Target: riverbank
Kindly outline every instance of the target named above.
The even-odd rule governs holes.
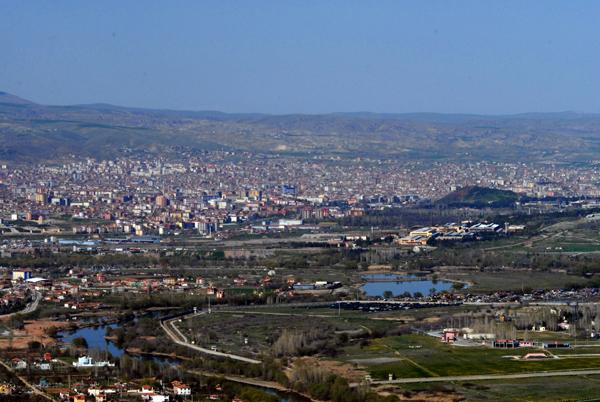
[[[30,342],[39,342],[46,347],[54,345],[59,341],[47,334],[48,328],[54,327],[60,330],[64,329],[70,326],[70,322],[63,321],[41,320],[30,320],[24,322],[24,326],[22,330],[13,330],[11,336],[0,338],[0,349],[4,350],[9,348],[18,349],[27,349]]]

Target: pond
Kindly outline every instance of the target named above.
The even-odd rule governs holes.
[[[413,281],[402,281],[372,282],[368,282],[361,287],[361,290],[365,292],[367,296],[378,297],[376,296],[383,297],[385,291],[391,291],[395,297],[407,292],[413,295],[418,292],[425,296],[430,295],[432,288],[435,293],[451,289],[453,284],[452,282],[443,281],[439,280],[434,282],[430,280],[415,280]]]
[[[88,327],[80,328],[73,332],[60,332],[59,334],[62,341],[69,344],[73,339],[81,337],[85,339],[88,345],[88,349],[97,349],[110,352],[116,359],[123,355],[124,350],[118,347],[113,343],[105,339],[106,329],[108,327],[115,328],[119,326],[116,324],[112,324],[108,326]]]

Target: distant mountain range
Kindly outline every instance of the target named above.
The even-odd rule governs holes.
[[[498,116],[424,113],[400,114],[354,113],[337,113],[318,115],[303,115],[231,114],[214,111],[181,111],[132,108],[101,104],[62,106],[41,105],[0,91],[0,160],[13,161],[49,160],[72,154],[104,158],[127,152],[156,154],[170,152],[174,149],[249,151],[294,156],[324,156],[390,158],[405,160],[500,161],[531,161],[561,163],[586,162],[600,160],[600,115],[569,112],[555,113],[538,113]]]

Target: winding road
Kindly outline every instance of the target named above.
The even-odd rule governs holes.
[[[177,344],[197,351],[206,354],[219,357],[229,358],[235,360],[253,364],[261,364],[262,361],[238,355],[221,352],[201,347],[188,342],[187,337],[179,330],[175,324],[177,320],[188,318],[194,315],[189,315],[187,316],[182,316],[163,321],[160,322],[161,327],[173,342]],[[197,315],[204,314],[204,312],[196,314]]]
[[[41,293],[36,291],[34,300],[28,303],[26,307],[22,310],[15,312],[3,315],[0,316],[0,319],[5,319],[17,314],[27,314],[33,312],[37,309],[42,298],[42,294]]]

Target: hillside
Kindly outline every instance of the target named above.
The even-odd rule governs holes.
[[[69,154],[104,157],[126,152],[164,153],[177,146],[195,150],[220,149],[272,153],[294,156],[325,156],[390,158],[406,160],[442,160],[465,161],[489,160],[506,161],[523,160],[558,163],[596,160],[600,151],[600,116],[574,113],[530,114],[507,116],[450,115],[426,113],[411,114],[339,113],[323,115],[292,115],[230,114],[212,111],[179,111],[130,108],[101,104],[65,106],[49,106],[37,104],[6,93],[0,93],[0,160],[49,159]]]
[[[494,207],[503,207],[512,205],[520,198],[517,194],[511,191],[474,186],[468,186],[454,191],[437,201],[437,204],[452,207],[460,207],[464,206],[481,207],[487,206]]]

